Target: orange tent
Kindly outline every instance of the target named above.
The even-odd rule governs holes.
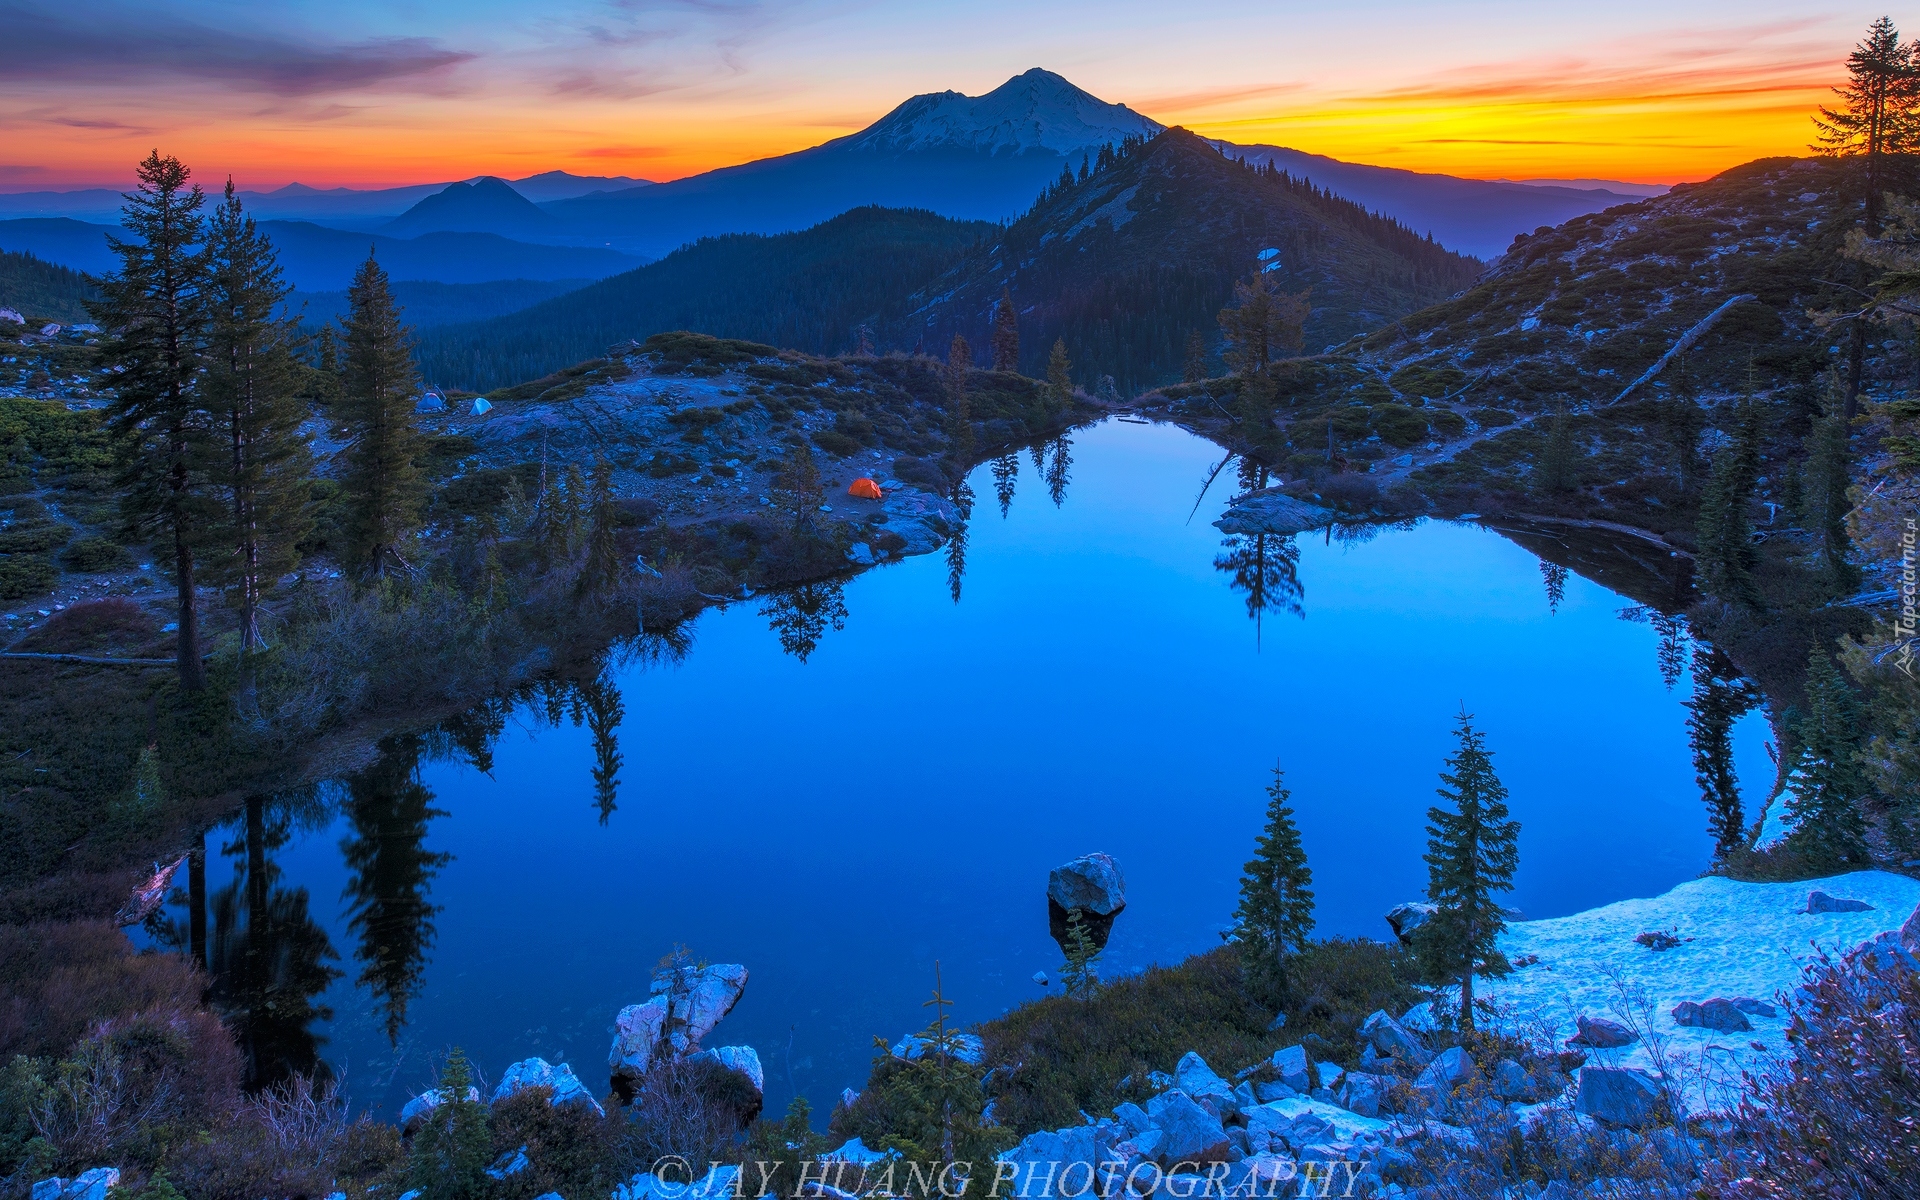
[[[883,492],[873,479],[866,477],[862,477],[853,481],[848,489],[848,494],[856,497],[874,500],[883,500]]]

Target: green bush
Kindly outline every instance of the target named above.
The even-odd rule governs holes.
[[[48,551],[64,545],[73,535],[73,527],[49,520],[15,521],[16,522],[0,532],[0,553],[12,554]]]
[[[98,537],[85,537],[67,546],[60,556],[60,562],[70,570],[89,573],[125,569],[133,565],[131,557],[126,550],[109,539]]]
[[[1428,435],[1428,424],[1425,416],[1408,406],[1397,404],[1378,404],[1371,409],[1371,421],[1374,431],[1388,444],[1402,449],[1424,442]]]
[[[10,601],[44,592],[51,588],[59,575],[50,559],[43,555],[21,554],[0,554],[0,601]]]
[[[849,457],[859,452],[862,444],[854,438],[835,430],[822,430],[812,434],[812,442],[823,450],[842,458]]]

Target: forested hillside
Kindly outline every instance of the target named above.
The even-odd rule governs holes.
[[[1188,338],[1196,330],[1217,347],[1217,314],[1266,250],[1267,278],[1284,292],[1311,290],[1304,345],[1311,352],[1373,330],[1470,285],[1482,265],[1307,181],[1227,159],[1200,138],[1178,127],[1100,158],[1088,176],[1062,179],[995,242],[979,246],[950,272],[924,286],[904,321],[888,330],[889,340],[944,345],[957,332],[984,346],[995,305],[1006,290],[1019,316],[1022,371],[1043,375],[1050,346],[1062,338],[1075,365],[1074,380],[1091,390],[1107,374],[1125,394],[1181,378]]]
[[[14,309],[28,317],[42,317],[63,322],[86,321],[85,301],[96,293],[91,285],[80,272],[45,262],[28,253],[0,251],[0,306]]]
[[[420,338],[419,358],[423,375],[438,385],[485,391],[535,378],[603,353],[612,344],[678,329],[749,340],[812,353],[836,353],[857,347],[860,327],[897,319],[904,298],[952,264],[964,248],[996,232],[992,223],[954,221],[924,211],[858,208],[803,232],[771,236],[743,234],[703,239],[654,263],[503,318],[435,330]]]

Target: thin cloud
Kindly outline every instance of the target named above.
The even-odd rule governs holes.
[[[665,157],[677,152],[671,148],[650,146],[616,145],[583,149],[570,152],[570,158],[590,158],[620,159]]]
[[[0,26],[7,30],[0,42],[0,75],[14,82],[135,84],[170,78],[211,81],[239,90],[294,97],[373,87],[442,73],[476,57],[426,38],[386,38],[328,45],[266,35],[222,30],[157,13],[126,9],[107,17],[74,13],[50,5],[0,0]]]

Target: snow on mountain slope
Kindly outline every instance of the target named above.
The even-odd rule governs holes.
[[[1017,153],[1040,150],[1064,155],[1133,137],[1151,137],[1165,127],[1121,104],[1104,102],[1050,71],[1034,67],[978,98],[951,91],[916,95],[861,132],[827,144],[840,149],[896,153],[951,148],[994,153]]]
[[[1746,883],[1715,876],[1686,881],[1660,897],[1627,900],[1560,918],[1513,922],[1498,946],[1515,964],[1534,958],[1507,977],[1477,984],[1476,995],[1492,1000],[1509,1027],[1547,1033],[1558,1043],[1574,1035],[1577,1015],[1640,1025],[1650,1015],[1652,1036],[1623,1049],[1592,1051],[1592,1063],[1654,1069],[1654,1049],[1659,1047],[1691,1107],[1724,1110],[1738,1097],[1742,1073],[1784,1053],[1788,1013],[1783,1002],[1802,981],[1802,970],[1818,950],[1837,956],[1902,925],[1920,902],[1920,882],[1889,872],[1863,871],[1826,879],[1792,883]],[[1671,1013],[1677,1004],[1715,999],[1754,999],[1774,1005],[1776,1016],[1749,1015],[1749,1031],[1725,1032],[1677,1024]],[[1867,911],[1806,913],[1808,895],[1815,890],[1872,905]],[[1633,941],[1644,932],[1667,932],[1682,940],[1672,948],[1657,952]]]

